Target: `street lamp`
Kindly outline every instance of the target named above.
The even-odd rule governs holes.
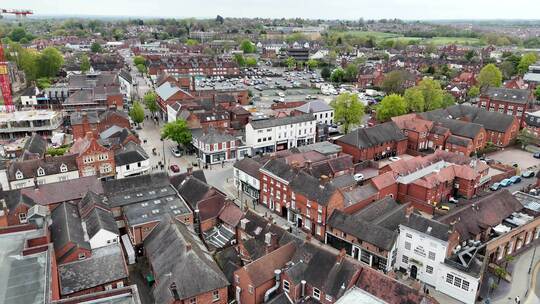
[[[166,167],[165,151],[165,144],[164,146],[165,141],[163,137],[160,138],[160,139],[162,143],[162,150],[163,160],[163,164],[166,169],[167,165]]]

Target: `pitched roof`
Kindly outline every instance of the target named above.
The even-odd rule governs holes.
[[[462,207],[453,209],[449,213],[438,219],[439,221],[448,225],[453,224],[454,228],[461,236],[461,240],[469,240],[489,227],[493,227],[501,223],[506,218],[512,214],[524,208],[523,206],[507,189],[500,191],[494,192]]]
[[[98,208],[94,208],[87,216],[84,221],[86,228],[87,233],[89,238],[91,239],[101,230],[105,230],[115,234],[119,235],[119,230],[113,215],[112,212]]]
[[[261,158],[256,157],[258,158],[245,158],[239,161],[235,162],[233,166],[239,170],[249,175],[250,176],[258,179],[259,177],[259,169],[263,166],[264,162],[260,162]]]
[[[450,135],[447,140],[447,143],[463,147],[467,147],[472,144],[472,139],[470,138],[462,137],[454,135]]]
[[[197,210],[197,204],[206,197],[213,188],[213,187],[207,184],[192,176],[188,176],[187,178],[182,181],[182,183],[177,186],[177,191],[185,200],[190,206],[193,210]]]
[[[274,118],[261,120],[254,120],[249,123],[255,129],[259,129],[270,128],[278,126],[294,124],[305,122],[315,121],[316,120],[314,116],[310,114],[303,114],[305,115],[294,116],[290,116],[278,118]]]
[[[291,260],[296,249],[296,245],[291,242],[277,249],[250,263],[243,267],[251,281],[254,287],[258,287],[274,278],[274,270],[283,268],[287,262]]]
[[[302,171],[294,177],[291,182],[289,186],[291,190],[298,194],[301,194],[311,201],[314,201],[321,205],[326,205],[329,203],[330,199],[337,191],[337,189],[332,183],[328,182],[322,185],[318,179]]]
[[[30,153],[39,155],[39,157],[43,157],[46,151],[47,147],[47,143],[45,139],[41,136],[37,134],[33,134],[30,138],[27,139],[25,143],[23,148],[24,150],[29,152]]]
[[[391,198],[387,198],[371,203],[370,205],[354,214],[348,214],[338,210],[334,211],[328,221],[328,225],[338,229],[361,240],[386,250],[390,250],[397,236],[397,231],[400,224],[406,222],[406,209],[408,205],[399,204]]]
[[[225,223],[233,227],[236,227],[243,216],[244,215],[242,211],[236,204],[232,203],[227,203],[223,209],[221,211],[219,215],[219,219]]]
[[[174,300],[170,287],[175,284],[177,299],[186,299],[214,290],[229,286],[227,279],[197,236],[181,223],[170,217],[160,222],[143,242],[152,269],[157,282],[153,289],[153,293],[156,303],[168,303]]]
[[[491,99],[510,102],[526,104],[532,101],[532,95],[531,91],[524,89],[513,89],[503,88],[489,87],[485,92]]]
[[[90,176],[88,177],[81,177],[77,179],[69,180],[61,182],[39,185],[39,188],[27,188],[21,189],[21,193],[28,197],[38,204],[43,205],[50,205],[70,201],[76,201],[84,197],[89,190],[99,194],[103,193],[101,181],[94,176]]]
[[[304,113],[316,113],[321,112],[332,111],[333,109],[328,104],[328,103],[322,100],[313,100],[309,102],[308,102],[301,106],[295,109]]]
[[[199,136],[195,137],[196,140],[202,143],[207,144],[211,144],[229,142],[234,141],[237,139],[235,137],[230,134],[217,130],[213,128],[211,128],[204,132]]]
[[[76,206],[69,203],[62,203],[52,211],[51,217],[52,219],[52,225],[50,226],[51,236],[55,250],[60,251],[68,244],[72,243],[79,247],[90,249],[90,245],[85,239],[85,235],[81,224],[81,220]]]
[[[119,244],[115,244],[93,249],[91,257],[81,260],[57,266],[58,270],[60,285],[60,290],[62,295],[67,295],[95,287],[125,279],[128,277],[127,268],[125,264],[122,251]]]
[[[387,172],[376,176],[371,179],[371,183],[379,190],[383,189],[392,185],[396,183],[396,181],[392,173],[393,172]]]
[[[176,189],[178,185],[181,184],[184,179],[191,175],[203,182],[206,183],[206,178],[203,170],[193,170],[190,172],[185,172],[178,174],[173,175],[168,178],[170,178],[170,182]]]
[[[98,194],[90,190],[84,196],[77,204],[78,209],[81,217],[84,218],[95,208],[101,208],[105,210],[109,210],[108,202],[106,197],[100,194]]]
[[[76,155],[67,155],[41,158],[10,162],[8,166],[8,179],[11,181],[17,180],[16,176],[17,172],[22,173],[24,179],[56,174],[63,173],[62,168],[66,168],[65,172],[76,171],[78,170],[76,159]],[[40,168],[43,169],[43,176],[38,173]]]
[[[121,166],[129,164],[133,164],[147,160],[149,157],[144,149],[138,144],[130,141],[124,146],[122,148],[115,151],[115,166]]]
[[[336,140],[337,142],[341,142],[360,148],[366,148],[376,146],[384,143],[405,140],[407,139],[403,134],[397,125],[393,122],[387,122],[382,124],[376,125],[372,127],[366,128],[361,128],[357,129],[350,133],[343,136]]]
[[[444,241],[448,241],[450,226],[447,225],[439,221],[423,217],[423,216],[414,213],[409,216],[409,220],[402,224],[402,225],[422,233]]]

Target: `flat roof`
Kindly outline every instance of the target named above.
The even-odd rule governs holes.
[[[22,256],[22,252],[27,239],[43,236],[43,231],[37,230],[5,234],[0,235],[0,274],[0,303],[7,304],[38,304],[47,303],[50,291],[50,258],[49,251],[42,252],[26,256]]]
[[[27,111],[17,111],[8,113],[4,112],[0,113],[0,122],[17,121],[21,121],[44,120],[48,120],[60,115],[60,113],[56,111],[46,110],[31,110]]]

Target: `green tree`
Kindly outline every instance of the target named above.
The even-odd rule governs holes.
[[[81,58],[80,69],[83,73],[85,73],[89,71],[91,67],[91,65],[88,56],[85,54],[83,54]]]
[[[383,98],[383,100],[377,105],[376,110],[376,114],[377,120],[382,121],[386,121],[393,117],[402,115],[407,113],[407,104],[405,100],[402,96],[395,94],[390,94]]]
[[[187,39],[185,44],[188,46],[194,46],[199,44],[200,43],[196,40],[192,39]]]
[[[478,83],[481,88],[491,86],[496,87],[500,87],[502,83],[502,72],[493,64],[488,64],[482,68],[477,78],[478,82]]]
[[[527,129],[525,128],[521,130],[517,137],[517,142],[520,143],[522,149],[523,149],[537,139],[536,138],[528,129]]]
[[[527,72],[530,65],[534,64],[538,59],[536,54],[531,52],[532,53],[527,53],[522,56],[518,65],[518,72],[521,74],[523,74]]]
[[[364,105],[360,102],[357,94],[347,93],[342,93],[333,100],[330,105],[334,110],[334,121],[342,124],[342,128],[344,133],[348,133],[351,127],[360,123],[364,114]]]
[[[537,100],[540,100],[540,86],[538,86],[535,90],[534,94],[535,94]]]
[[[504,260],[505,258],[505,270],[507,270],[508,264],[515,260],[515,257],[511,255],[507,255],[509,254],[505,255]]]
[[[478,97],[480,95],[480,91],[479,87],[475,86],[473,86],[467,91],[469,92],[467,94],[470,99]]]
[[[288,57],[285,61],[286,66],[290,69],[291,69],[295,68],[296,64],[296,62],[295,58],[291,57]]]
[[[246,65],[246,61],[243,55],[238,53],[234,55],[234,60],[240,67],[244,67]]]
[[[184,147],[191,143],[192,139],[192,135],[191,131],[188,127],[186,121],[180,119],[173,122],[167,123],[163,126],[161,137],[165,139],[169,139],[177,143],[178,146],[182,145]]]
[[[137,65],[136,66],[136,67],[139,73],[143,74],[147,72],[147,69],[145,65],[143,64],[139,64]]]
[[[13,41],[18,42],[20,41],[27,36],[26,30],[25,29],[21,27],[17,27],[12,30],[8,37]]]
[[[247,40],[243,40],[240,45],[240,48],[245,54],[254,53],[256,52],[256,46],[250,41],[246,39]]]
[[[145,114],[144,115],[144,110],[140,103],[138,102],[134,102],[133,106],[129,112],[129,114],[132,120],[138,125],[143,122]]]
[[[503,75],[504,79],[510,79],[514,74],[515,76],[515,68],[513,63],[509,61],[503,61],[500,65],[499,67]]]
[[[406,90],[405,89],[404,97],[407,107],[408,111],[411,112],[424,112],[425,108],[425,102],[424,97],[421,90],[417,88],[410,88]]]
[[[442,104],[441,105],[442,108],[446,108],[455,104],[455,99],[453,95],[448,92],[443,92]]]
[[[309,59],[306,63],[307,67],[311,70],[313,70],[317,68],[319,63],[318,62],[317,60],[313,59]]]
[[[322,68],[321,73],[321,77],[326,80],[327,79],[329,79],[331,75],[331,71],[329,67],[326,66]]]
[[[93,42],[91,45],[91,49],[90,47],[92,53],[101,53],[103,50],[101,45],[97,42]]]
[[[464,56],[465,59],[470,62],[474,58],[475,54],[474,50],[470,50],[466,52]]]
[[[358,66],[355,64],[348,64],[345,69],[344,72],[344,80],[348,82],[356,82],[357,80],[358,70]]]
[[[37,63],[39,58],[39,54],[37,51],[28,49],[22,49],[19,53],[18,58],[19,66],[25,73],[27,80],[30,81],[36,80],[38,76],[38,67]]]
[[[421,81],[415,88],[417,88],[421,91],[424,98],[425,105],[424,110],[428,111],[436,109],[441,108],[443,104],[443,91],[439,82],[432,79],[426,78]]]
[[[382,86],[382,90],[388,94],[394,93],[399,94],[403,94],[405,89],[405,83],[408,77],[408,72],[401,70],[395,70],[386,74],[383,81]]]
[[[145,65],[146,63],[146,59],[142,56],[135,56],[133,59],[134,66],[135,65]]]
[[[336,68],[331,74],[330,79],[332,82],[339,83],[343,82],[345,77],[345,71],[341,68]]]
[[[38,77],[55,77],[58,73],[64,62],[64,59],[61,53],[56,48],[52,47],[46,47],[40,55],[37,61],[38,69]]]
[[[157,94],[153,91],[149,91],[144,95],[143,100],[146,107],[152,114],[156,113],[159,110],[157,102]]]
[[[246,66],[251,67],[253,67],[257,66],[257,59],[253,57],[247,57],[245,60],[245,62]]]
[[[36,79],[36,83],[37,87],[42,90],[50,87],[51,86],[51,82],[50,78],[44,77]]]
[[[508,272],[503,268],[499,266],[497,266],[494,268],[494,272],[496,276],[498,279],[498,283],[500,283],[501,279],[506,278],[506,277],[508,274]]]

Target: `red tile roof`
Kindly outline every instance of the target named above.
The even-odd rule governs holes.
[[[250,278],[253,285],[257,287],[268,281],[273,279],[274,275],[274,270],[283,268],[287,262],[291,260],[296,250],[296,245],[292,242],[287,244],[258,259],[242,268],[247,274]]]
[[[380,191],[380,190],[392,185],[396,183],[396,181],[394,177],[392,172],[387,172],[385,173],[377,176],[371,179],[372,184]]]
[[[219,215],[219,219],[223,221],[225,223],[233,227],[236,227],[243,216],[243,213],[241,209],[233,203],[227,203],[223,209],[221,211]]]

